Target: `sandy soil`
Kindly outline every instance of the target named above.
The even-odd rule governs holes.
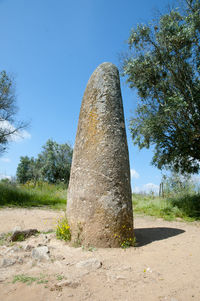
[[[39,301],[68,300],[77,301],[81,300],[98,301],[122,301],[183,301],[200,301],[200,223],[169,222],[148,217],[135,217],[135,232],[138,243],[137,248],[121,249],[86,249],[69,247],[65,242],[57,240],[54,233],[40,235],[36,237],[31,237],[24,241],[8,246],[0,246],[0,301]],[[12,231],[17,225],[23,229],[36,228],[42,231],[46,231],[55,227],[56,221],[63,213],[49,210],[29,209],[1,209],[0,214],[0,232]],[[32,257],[31,249],[38,246],[46,245],[49,250],[49,259],[38,261]],[[29,284],[20,282],[13,283],[14,276],[22,274],[40,279]]]

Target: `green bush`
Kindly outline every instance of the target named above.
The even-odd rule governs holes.
[[[175,198],[169,200],[174,208],[178,208],[183,214],[186,218],[191,218],[196,220],[200,220],[200,194],[198,193],[199,194],[188,195],[178,196]]]
[[[60,239],[67,241],[70,241],[71,239],[71,235],[70,228],[68,224],[67,218],[62,218],[58,220],[56,231],[56,236],[59,240]]]

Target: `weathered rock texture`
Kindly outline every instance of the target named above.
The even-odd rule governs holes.
[[[68,219],[72,233],[72,242],[87,245],[99,247],[119,247],[124,242],[133,242],[133,217],[131,197],[130,176],[130,169],[122,100],[121,96],[120,83],[118,70],[112,63],[103,63],[93,73],[88,83],[84,94],[80,113],[77,133],[73,156],[70,180],[68,191],[67,212]]]

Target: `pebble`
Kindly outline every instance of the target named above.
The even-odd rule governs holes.
[[[101,262],[98,260],[94,258],[93,258],[83,261],[78,262],[76,265],[77,268],[83,268],[89,270],[94,270],[98,269],[102,267],[102,262]]]
[[[66,287],[77,288],[80,284],[80,282],[76,280],[70,279],[72,280],[63,280],[59,282],[56,284],[55,283],[55,288],[58,289],[64,287],[68,286]]]

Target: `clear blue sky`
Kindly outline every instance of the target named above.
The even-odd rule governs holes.
[[[30,121],[30,126],[25,134],[23,140],[10,143],[8,151],[0,158],[0,175],[14,176],[21,156],[27,155],[36,157],[45,143],[50,138],[60,143],[68,142],[74,144],[78,121],[79,112],[84,91],[90,76],[97,66],[103,62],[112,62],[119,67],[120,63],[119,57],[120,53],[127,50],[126,40],[128,39],[131,28],[140,23],[148,21],[154,16],[157,9],[164,11],[170,0],[142,0],[138,1],[130,0],[76,0],[72,1],[64,0],[0,0],[0,35],[1,39],[0,54],[0,70],[4,70],[14,75],[16,82],[17,103],[19,108],[18,119]],[[130,161],[132,173],[132,190],[146,190],[152,184],[159,185],[161,177],[161,172],[150,165],[152,154],[151,150],[139,150],[133,146],[128,128],[128,121],[134,113],[135,103],[137,96],[136,92],[130,90],[122,78],[121,84],[128,138]]]

